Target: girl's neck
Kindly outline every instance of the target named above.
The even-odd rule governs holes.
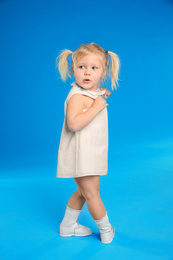
[[[75,82],[77,86],[85,90],[94,91],[92,92],[97,92],[99,88],[100,87],[96,87],[96,89],[94,89],[96,90],[86,89],[82,87],[76,82]]]

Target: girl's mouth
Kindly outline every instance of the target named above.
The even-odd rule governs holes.
[[[92,80],[88,79],[84,79],[84,81],[83,79],[84,83],[88,83]]]

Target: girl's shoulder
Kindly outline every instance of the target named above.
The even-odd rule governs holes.
[[[83,93],[81,88],[75,83],[75,82],[71,84],[72,86],[71,90],[70,91],[67,96],[66,101],[68,103],[71,97],[75,94],[81,94],[82,96]]]

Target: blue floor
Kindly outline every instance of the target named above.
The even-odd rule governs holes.
[[[92,236],[80,238],[81,237],[61,238],[58,234],[58,227],[63,217],[67,201],[71,194],[76,189],[76,185],[72,179],[57,179],[55,176],[55,164],[50,162],[43,164],[44,158],[25,158],[21,164],[16,162],[6,163],[2,163],[1,168],[0,195],[0,259],[16,260],[25,259],[51,260],[58,259],[93,259],[140,260],[173,259],[173,189],[172,185],[173,177],[173,139],[172,139],[129,145],[117,148],[114,152],[110,151],[109,158],[109,175],[101,177],[101,196],[107,210],[110,221],[116,229],[116,234],[113,242],[109,245],[103,245],[100,241],[97,227],[88,212],[86,204],[79,218],[79,222],[90,227],[93,232]]]

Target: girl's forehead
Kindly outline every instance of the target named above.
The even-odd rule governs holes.
[[[77,59],[77,63],[80,62],[91,62],[102,63],[103,61],[103,59],[101,55],[96,53],[91,53],[89,54],[85,54],[84,56],[80,57]]]

